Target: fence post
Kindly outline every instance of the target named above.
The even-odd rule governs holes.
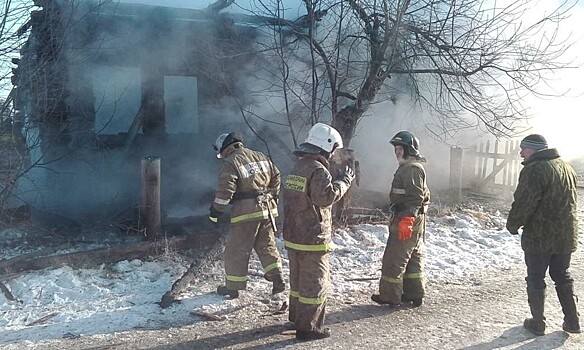
[[[141,185],[142,191],[140,211],[140,216],[144,223],[146,238],[150,240],[157,240],[161,232],[161,217],[160,194],[160,158],[156,157],[146,157],[142,159],[141,167],[142,173],[141,179],[142,181]]]
[[[451,147],[450,152],[450,162],[449,185],[449,200],[452,205],[461,201],[462,195],[462,185],[463,155],[463,149],[459,147]]]

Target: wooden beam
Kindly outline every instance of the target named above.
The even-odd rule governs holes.
[[[33,258],[29,255],[27,259],[17,257],[0,261],[0,275],[5,275],[28,271],[40,270],[47,268],[58,268],[63,266],[67,266],[77,268],[88,268],[98,266],[105,263],[114,263],[125,260],[130,260],[163,254],[169,251],[179,251],[189,249],[195,249],[212,245],[220,235],[216,233],[203,233],[200,234],[174,238],[152,242],[140,242],[142,243],[97,249],[63,254],[46,256],[38,256]]]
[[[151,240],[158,240],[161,236],[161,215],[160,192],[160,158],[156,157],[145,157],[142,161],[142,200],[140,208],[140,216],[145,224],[146,232],[146,237]]]

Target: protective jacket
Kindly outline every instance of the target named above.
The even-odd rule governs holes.
[[[399,166],[394,175],[389,196],[391,204],[390,208],[394,217],[392,221],[392,227],[398,223],[400,219],[406,216],[410,216],[417,217],[413,229],[414,235],[423,229],[422,225],[422,214],[427,212],[430,199],[430,193],[426,181],[426,173],[422,164],[425,160],[424,158],[410,157]]]
[[[220,212],[224,212],[227,205],[233,204],[231,211],[231,224],[270,218],[270,212],[275,218],[278,214],[276,201],[279,193],[281,175],[279,170],[272,161],[267,158],[263,153],[245,148],[240,142],[227,146],[234,149],[224,159],[219,171],[219,177],[213,207]]]
[[[382,273],[379,283],[379,298],[383,301],[392,304],[398,304],[404,299],[409,300],[422,299],[425,294],[425,284],[423,268],[424,264],[424,243],[425,217],[430,197],[430,193],[426,181],[426,174],[422,164],[426,158],[412,156],[401,162],[394,176],[389,196],[391,203],[392,218],[389,229],[390,233],[382,261]],[[399,223],[401,219],[408,216],[415,218],[412,228],[411,238],[403,240],[399,240]]]
[[[523,250],[528,253],[568,254],[576,250],[578,241],[577,190],[577,175],[570,165],[559,158],[560,156],[556,149],[545,149],[535,153],[522,163],[524,166],[520,174],[512,206],[507,219],[507,229],[512,233],[517,233],[518,229],[523,227],[521,241]]]
[[[312,154],[307,154],[299,159],[286,179],[283,192],[284,208],[285,213],[283,234],[286,248],[301,251],[324,252],[332,250],[331,242],[332,226],[331,210],[332,204],[339,200],[346,192],[351,184],[344,179],[333,181],[328,169],[329,163],[323,156]]]

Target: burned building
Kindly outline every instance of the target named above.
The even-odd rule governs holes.
[[[16,196],[38,210],[81,219],[110,218],[121,212],[138,206],[140,191],[140,160],[147,156],[160,157],[162,166],[162,206],[165,215],[193,215],[206,210],[212,199],[218,163],[210,146],[219,133],[241,129],[244,124],[233,96],[246,97],[239,84],[249,73],[257,56],[254,43],[262,20],[252,16],[225,14],[215,7],[199,10],[119,3],[115,1],[58,0],[36,0],[37,9],[23,28],[29,35],[18,62],[18,75],[15,80],[15,107],[30,153],[27,175],[21,178]]]

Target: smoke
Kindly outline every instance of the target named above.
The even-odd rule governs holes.
[[[185,15],[175,21],[176,10],[153,8],[146,22],[137,15],[114,6],[103,10],[102,16],[92,17],[82,13],[72,14],[67,41],[72,51],[67,55],[71,87],[77,94],[68,101],[73,111],[71,144],[77,149],[71,158],[51,163],[48,170],[35,173],[36,180],[29,188],[37,204],[48,209],[80,218],[118,213],[132,203],[136,209],[140,200],[140,161],[145,156],[161,157],[162,177],[161,191],[164,214],[170,217],[206,214],[213,197],[220,163],[211,147],[219,134],[237,131],[244,135],[245,145],[270,155],[284,175],[291,165],[293,145],[302,141],[314,117],[307,114],[308,107],[302,100],[309,101],[312,92],[305,83],[310,81],[309,53],[305,46],[299,46],[293,56],[289,51],[287,68],[298,80],[278,81],[277,56],[254,57],[245,51],[231,57],[220,56],[219,45],[226,44],[202,39],[216,34],[217,27],[201,27],[200,21],[190,19]],[[477,140],[477,132],[460,133],[458,139],[438,140],[432,133],[430,116],[401,94],[395,102],[382,102],[374,105],[360,122],[350,146],[356,151],[362,174],[361,188],[388,193],[393,175],[398,166],[389,139],[400,130],[409,130],[420,139],[420,153],[428,159],[425,166],[431,191],[440,191],[448,188],[449,164],[449,147],[453,145],[471,148]],[[144,98],[144,80],[154,81],[152,88],[162,91],[166,135],[137,135],[133,147],[127,148],[124,141],[142,104],[156,102],[152,96]],[[209,5],[209,1],[173,0],[124,0],[119,2],[201,9]],[[330,123],[330,108],[326,89],[318,94],[322,100],[315,114],[319,121]],[[265,36],[257,38],[261,48],[273,47],[273,37]],[[115,15],[122,16],[126,21],[109,22],[102,19]],[[282,95],[282,86],[287,86],[290,100],[285,101]],[[360,80],[357,74],[350,84],[358,84]],[[95,145],[91,133],[97,134]],[[161,65],[165,71],[156,71]],[[295,134],[290,133],[290,123]]]
[[[21,182],[18,196],[34,207],[85,222],[111,219],[129,210],[136,213],[140,203],[141,159],[147,157],[161,157],[161,195],[163,216],[205,215],[212,200],[220,162],[211,146],[221,132],[240,131],[252,140],[249,129],[239,114],[237,105],[223,88],[226,76],[237,81],[237,70],[247,63],[219,66],[224,60],[212,55],[221,52],[212,40],[218,27],[211,25],[203,29],[197,21],[177,20],[173,9],[143,8],[130,9],[119,7],[114,0],[108,5],[96,6],[86,2],[76,2],[62,13],[66,28],[63,40],[68,84],[67,89],[72,92],[67,99],[69,144],[51,145],[51,139],[34,124],[30,124],[27,135],[33,152],[32,161],[38,165]],[[149,110],[158,108],[165,114],[164,133],[152,129],[148,135],[140,129],[132,139],[132,127],[144,102]],[[44,148],[38,147],[38,134],[43,134]],[[168,6],[169,2],[157,3]]]
[[[383,192],[389,192],[394,173],[398,166],[393,147],[388,141],[398,132],[404,130],[408,130],[420,140],[420,152],[428,161],[424,164],[427,174],[428,185],[431,191],[448,189],[449,162],[449,147],[442,142],[429,135],[424,118],[424,112],[415,107],[410,103],[405,102],[405,97],[394,104],[389,101],[377,104],[363,117],[359,123],[355,137],[351,142],[351,146],[357,153],[362,175],[361,187],[368,190]]]

